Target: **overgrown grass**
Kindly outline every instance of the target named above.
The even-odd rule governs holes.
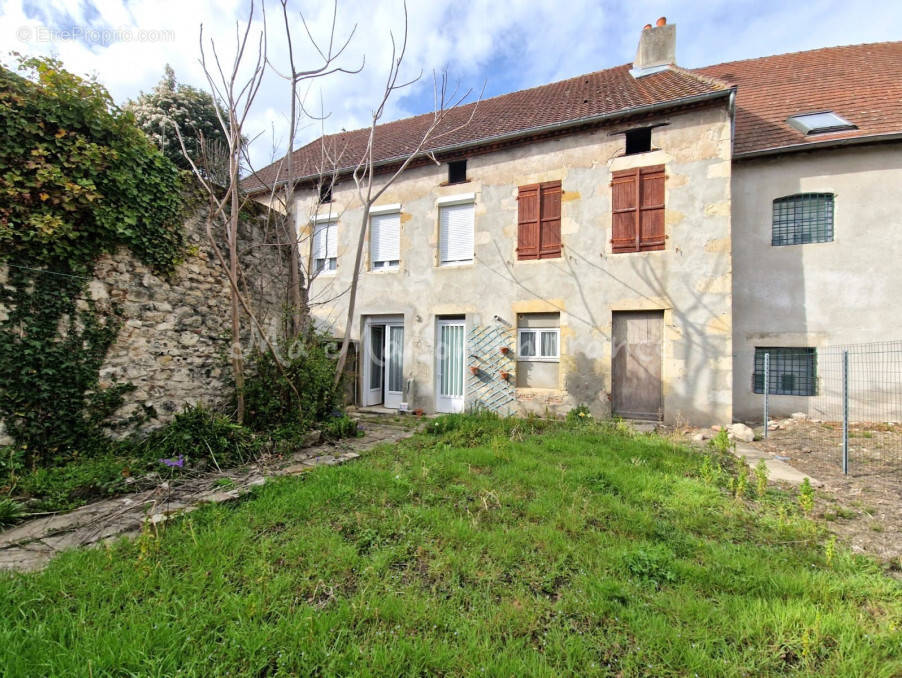
[[[232,468],[255,460],[263,453],[289,454],[298,449],[310,426],[284,426],[264,434],[235,423],[225,415],[201,406],[187,407],[165,426],[144,437],[106,442],[106,448],[85,454],[74,452],[60,464],[32,469],[25,468],[23,452],[13,447],[0,448],[0,499],[15,500],[15,506],[28,506],[3,520],[4,509],[0,508],[0,527],[11,524],[31,512],[67,511],[97,500],[154,486],[168,478],[211,470]],[[331,440],[358,435],[356,422],[339,411],[320,422],[324,436]]]
[[[772,492],[754,503],[725,492],[732,470],[717,454],[705,457],[656,437],[635,436],[613,426],[551,424],[537,420],[499,420],[485,416],[440,418],[424,434],[350,464],[268,484],[242,503],[206,507],[166,526],[148,527],[136,542],[65,554],[42,573],[0,577],[0,664],[9,676],[54,675],[250,676],[301,675],[685,676],[806,675],[894,676],[902,673],[902,591],[876,564],[829,543],[791,497]]]

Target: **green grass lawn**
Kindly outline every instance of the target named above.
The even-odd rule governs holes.
[[[451,416],[431,425],[436,431],[375,451],[353,463],[271,483],[240,503],[207,507],[129,543],[65,554],[42,573],[0,577],[0,672],[7,676],[538,675],[708,676],[737,675],[902,676],[902,588],[873,562],[836,547],[800,511],[794,497],[774,491],[761,500],[737,500],[726,491],[727,475],[703,456],[651,435],[634,437],[613,426],[576,426]]]

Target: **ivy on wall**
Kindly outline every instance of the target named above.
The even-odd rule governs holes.
[[[0,319],[0,418],[33,465],[62,460],[79,451],[90,451],[102,438],[101,423],[121,402],[126,383],[100,389],[98,370],[121,325],[116,307],[101,309],[88,297],[86,285],[98,257],[124,246],[159,275],[172,272],[183,250],[183,182],[178,169],[156,149],[136,126],[132,115],[117,108],[103,86],[65,71],[56,59],[21,59],[17,73],[0,65],[0,263],[8,266],[7,280],[0,290],[0,302],[7,312]]]

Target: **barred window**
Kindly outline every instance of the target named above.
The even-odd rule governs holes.
[[[769,354],[768,392],[772,395],[788,395],[813,396],[817,394],[816,362],[816,349],[804,347],[755,347],[753,386],[754,393],[764,393],[764,355]]]
[[[774,199],[773,204],[772,244],[776,246],[825,242],[833,241],[834,197],[833,193],[805,193]]]

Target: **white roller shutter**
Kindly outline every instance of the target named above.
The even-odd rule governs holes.
[[[440,264],[455,263],[472,261],[474,253],[474,203],[439,206],[440,214]]]
[[[391,213],[371,216],[371,228],[370,232],[371,250],[371,260],[373,264],[400,260],[400,213]]]
[[[313,242],[313,253],[314,259],[328,259],[337,257],[337,222],[335,221],[317,223],[315,226]]]

